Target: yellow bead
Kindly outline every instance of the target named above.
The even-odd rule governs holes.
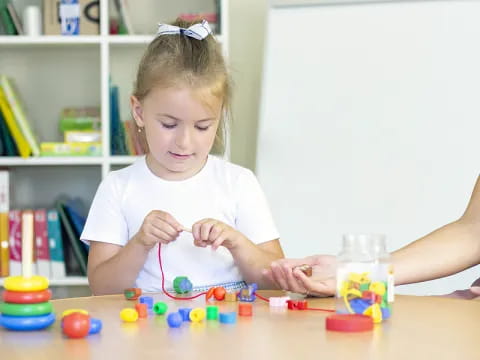
[[[386,290],[385,284],[381,282],[373,282],[370,286],[369,290],[374,292],[376,294],[382,296],[385,294]]]
[[[47,289],[49,285],[48,279],[42,276],[37,275],[27,278],[20,276],[12,276],[5,279],[4,283],[4,287],[6,290],[24,292],[39,291]]]
[[[88,311],[81,309],[68,309],[62,312],[62,318],[70,314],[75,313],[81,313],[87,315],[88,315]]]
[[[138,313],[135,309],[129,308],[123,308],[120,313],[120,317],[123,321],[128,322],[133,322],[137,321],[138,317]]]
[[[194,308],[190,313],[190,320],[193,322],[198,322],[202,321],[205,317],[206,315],[206,311],[202,308]]]

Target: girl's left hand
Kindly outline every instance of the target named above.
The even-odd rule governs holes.
[[[219,246],[223,246],[230,250],[245,239],[244,235],[223,222],[213,219],[208,218],[196,222],[192,227],[192,233],[194,240],[194,244],[199,247],[205,247],[211,244],[212,250],[217,250]]]

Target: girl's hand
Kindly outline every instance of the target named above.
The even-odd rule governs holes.
[[[240,242],[246,239],[244,235],[226,224],[217,220],[208,218],[196,222],[192,227],[192,233],[194,240],[194,244],[199,247],[205,247],[211,244],[212,250],[217,250],[219,246],[223,246],[230,250]]]
[[[287,290],[292,292],[323,297],[327,296],[331,296],[335,294],[336,260],[336,256],[324,255],[316,255],[300,259],[281,259],[272,263],[270,269],[263,270],[263,275],[267,277],[270,281],[277,285],[280,289]],[[312,267],[312,277],[307,277],[298,267],[303,265],[308,265]]]
[[[142,225],[133,239],[149,249],[153,248],[157,243],[166,244],[176,240],[183,228],[173,216],[166,212],[158,210],[152,210],[145,218]]]

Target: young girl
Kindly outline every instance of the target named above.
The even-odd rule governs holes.
[[[476,265],[480,264],[480,176],[476,184],[467,208],[464,213],[458,220],[446,225],[392,253],[392,259],[395,271],[395,281],[397,285],[426,281],[451,275]],[[319,296],[329,296],[335,293],[335,284],[336,257],[328,255],[315,255],[301,259],[284,259],[273,262],[269,268],[264,271],[264,276],[285,290]],[[456,291],[445,296],[468,299],[472,299],[480,296],[480,278],[471,284],[470,288]],[[314,268],[315,278],[308,278],[297,267],[303,264],[308,264]]]
[[[94,294],[120,293],[126,288],[135,286],[147,291],[160,291],[162,286],[158,249],[160,245],[166,289],[171,290],[174,277],[187,275],[194,287],[194,291],[202,291],[214,286],[223,286],[227,289],[239,289],[245,282],[255,282],[261,287],[272,287],[272,283],[262,277],[261,270],[283,256],[278,234],[263,193],[255,177],[251,171],[210,155],[211,149],[222,149],[225,118],[230,109],[230,82],[219,44],[215,40],[206,21],[193,25],[179,21],[174,25],[160,25],[157,36],[148,47],[139,65],[134,91],[131,97],[131,109],[139,134],[145,142],[147,155],[126,168],[111,172],[101,183],[94,198],[81,239],[90,244],[88,267],[89,284]]]

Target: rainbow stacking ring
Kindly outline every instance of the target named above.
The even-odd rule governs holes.
[[[49,302],[41,302],[43,303],[27,304],[1,303],[0,304],[0,313],[3,313],[4,315],[17,316],[25,316],[23,317],[34,316],[45,315],[52,312],[53,310],[52,304]]]
[[[37,303],[42,302],[46,302],[50,300],[52,295],[50,290],[46,289],[47,290],[37,291],[25,292],[5,290],[3,293],[3,300],[8,303],[27,304]]]
[[[0,325],[4,327],[9,330],[20,331],[29,331],[40,330],[45,328],[49,326],[55,322],[55,313],[50,313],[50,314],[38,316],[12,316],[1,314],[0,317]]]
[[[49,285],[47,277],[39,276],[36,275],[31,277],[16,276],[12,276],[5,279],[4,284],[4,288],[11,291],[26,292],[39,291],[47,289]]]

